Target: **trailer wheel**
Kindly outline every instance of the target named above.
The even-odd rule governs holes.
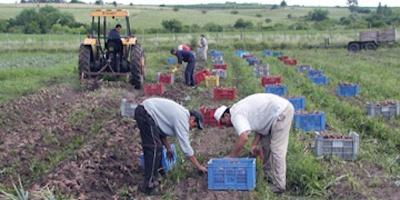
[[[355,43],[352,43],[348,45],[348,50],[351,51],[355,52],[360,50],[360,48],[359,44]]]
[[[376,50],[377,49],[377,45],[371,42],[370,42],[366,44],[365,47],[366,50]]]

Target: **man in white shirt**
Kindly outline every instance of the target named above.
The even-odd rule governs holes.
[[[263,170],[267,179],[272,179],[273,183],[270,189],[276,193],[283,193],[286,189],[286,157],[288,145],[290,128],[294,113],[293,105],[287,100],[274,94],[266,93],[260,93],[251,95],[239,101],[231,107],[222,106],[216,110],[214,117],[220,124],[229,127],[234,127],[239,135],[234,150],[226,157],[235,158],[244,147],[248,139],[248,135],[252,132],[256,133],[251,145],[251,152],[254,156],[259,142],[262,150],[262,156]]]

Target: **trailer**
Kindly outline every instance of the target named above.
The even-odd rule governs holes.
[[[386,30],[379,30],[363,31],[359,33],[359,36],[360,40],[358,41],[350,41],[347,46],[348,51],[358,51],[363,49],[366,50],[377,50],[379,44],[392,44],[396,42],[397,30],[395,29],[390,29]]]

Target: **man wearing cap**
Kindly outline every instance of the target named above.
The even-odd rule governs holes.
[[[183,61],[186,62],[187,62],[187,64],[185,72],[185,84],[188,86],[195,86],[194,74],[194,70],[196,61],[196,59],[194,55],[191,51],[179,50],[171,49],[170,52],[171,54],[176,56],[178,60],[176,68],[180,68],[180,65],[181,67]]]
[[[202,122],[203,118],[202,114],[197,110],[188,110],[174,101],[163,98],[151,98],[144,101],[135,109],[135,119],[139,128],[144,156],[145,170],[145,174],[144,185],[142,189],[146,194],[150,194],[157,190],[159,184],[158,181],[158,170],[162,170],[161,157],[162,149],[164,144],[167,151],[167,155],[168,159],[173,159],[173,152],[166,136],[176,136],[183,154],[196,166],[199,171],[207,172],[207,169],[199,164],[195,156],[189,140],[189,131],[196,127],[202,130],[203,126]]]
[[[239,135],[234,150],[226,157],[235,158],[244,147],[248,139],[248,135],[252,132],[255,133],[250,150],[254,156],[259,142],[262,150],[262,160],[264,175],[267,180],[272,180],[271,190],[276,193],[283,193],[286,189],[286,157],[288,145],[290,128],[294,113],[294,109],[291,103],[287,100],[274,94],[266,93],[260,93],[251,95],[239,101],[231,107],[222,106],[215,111],[214,117],[220,124],[229,127],[234,127]]]

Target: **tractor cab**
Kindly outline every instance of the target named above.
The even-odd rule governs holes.
[[[94,10],[89,13],[92,18],[91,31],[84,40],[84,42],[80,45],[78,69],[81,80],[87,78],[106,76],[126,76],[127,80],[137,89],[142,88],[146,70],[145,52],[130,31],[129,14],[128,10]],[[115,29],[112,34],[111,29]]]

